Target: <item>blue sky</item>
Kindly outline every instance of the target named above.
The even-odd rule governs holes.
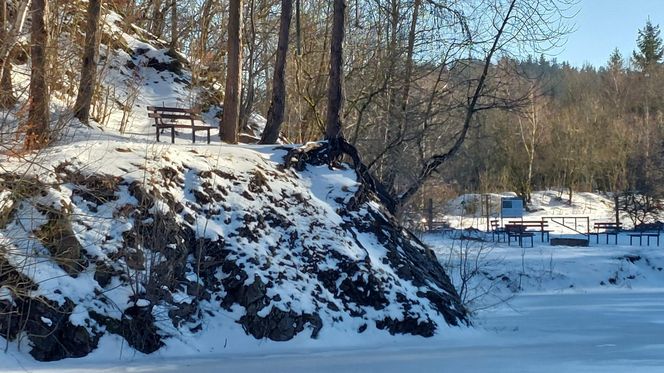
[[[652,23],[660,25],[660,29],[664,28],[664,0],[581,0],[577,6],[578,14],[571,21],[575,26],[575,31],[568,36],[567,42],[559,51],[550,53],[560,62],[567,61],[573,65],[580,67],[585,63],[589,63],[597,67],[605,65],[612,50],[617,46],[626,59],[631,56],[632,52],[636,47],[636,41],[638,30],[643,27],[649,16]],[[664,29],[661,36],[664,37]]]

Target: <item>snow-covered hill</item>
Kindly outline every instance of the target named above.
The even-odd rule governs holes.
[[[413,237],[398,228],[376,199],[357,183],[354,171],[348,168],[332,169],[324,165],[309,165],[300,173],[282,166],[286,150],[269,147],[203,146],[144,144],[109,140],[101,142],[81,141],[48,149],[35,159],[39,167],[20,159],[3,159],[4,171],[0,176],[3,218],[0,234],[3,283],[0,304],[0,334],[17,343],[32,345],[31,354],[42,361],[84,355],[95,349],[102,334],[120,335],[135,349],[149,354],[173,339],[196,339],[197,333],[233,333],[243,329],[250,338],[286,341],[301,333],[315,339],[325,329],[342,330],[350,336],[372,330],[430,336],[448,327],[466,323],[465,312],[436,257]]]

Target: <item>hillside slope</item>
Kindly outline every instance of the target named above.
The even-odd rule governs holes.
[[[12,341],[28,339],[33,357],[45,361],[91,353],[102,335],[110,333],[122,336],[133,349],[147,353],[157,350],[174,336],[194,335],[214,323],[231,324],[256,338],[283,341],[302,333],[315,339],[325,327],[344,331],[349,337],[370,329],[385,330],[392,334],[434,335],[442,327],[467,323],[465,311],[435,255],[397,225],[372,194],[358,184],[354,170],[309,164],[300,172],[281,166],[286,150],[268,147],[198,146],[144,144],[110,140],[100,142],[82,141],[49,149],[32,163],[14,159],[3,159],[5,171],[0,176],[0,208],[4,218],[0,227],[0,335]]]

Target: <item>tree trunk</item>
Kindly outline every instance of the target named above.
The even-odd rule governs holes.
[[[413,73],[413,64],[414,48],[416,33],[416,29],[419,13],[419,9],[421,4],[421,0],[414,0],[413,11],[409,33],[408,40],[404,83],[402,95],[401,110],[401,117],[402,125],[404,128],[407,121],[406,115],[409,102],[411,82]]]
[[[99,21],[101,9],[101,0],[89,0],[87,12],[87,24],[86,28],[84,52],[81,70],[81,78],[75,105],[75,117],[79,119],[82,123],[88,124],[91,104],[95,89],[96,84],[97,62],[98,52],[97,39],[99,28]]]
[[[343,72],[343,43],[345,28],[346,0],[334,0],[332,34],[330,48],[330,62],[328,94],[327,119],[325,137],[328,141],[335,141],[343,137],[340,115],[344,99],[342,86]]]
[[[47,23],[47,0],[33,0],[31,10],[31,76],[29,94],[29,111],[25,142],[25,149],[30,150],[42,148],[48,144],[49,136],[48,132],[49,116],[49,95],[46,74],[46,50],[48,42]]]
[[[14,105],[16,101],[16,99],[13,94],[13,86],[11,78],[11,64],[8,57],[0,56],[0,108],[8,108]],[[6,0],[0,0],[0,42],[6,42],[8,33],[7,10],[7,4]]]
[[[301,7],[300,0],[296,0],[296,46],[297,56],[300,57],[302,56],[301,45],[301,13],[300,9]]]
[[[282,5],[278,45],[273,81],[272,99],[268,114],[267,123],[261,139],[260,143],[265,144],[271,144],[277,142],[284,116],[286,94],[285,77],[285,71],[289,41],[289,32],[292,15],[292,0],[282,0]]]
[[[237,143],[240,105],[242,58],[242,47],[240,30],[242,25],[242,0],[230,0],[229,9],[227,56],[227,75],[224,100],[224,111],[222,121],[220,128],[220,136],[221,140],[229,143]]]
[[[153,12],[150,21],[150,26],[149,30],[158,38],[161,38],[162,36],[165,20],[164,10],[162,10],[162,0],[153,0]]]
[[[10,58],[11,52],[18,40],[22,32],[30,5],[30,0],[23,0],[17,7],[17,12],[13,15],[14,22],[9,28],[7,5],[7,0],[0,1],[0,7],[3,13],[2,22],[0,30],[0,107],[10,107],[16,103],[16,99],[13,94],[13,85],[11,79],[11,63]]]
[[[207,56],[207,46],[209,34],[210,25],[212,18],[212,10],[213,0],[206,0],[202,8],[202,12],[201,27],[199,45],[199,57],[201,60],[205,60]]]
[[[248,60],[247,73],[248,77],[247,84],[243,87],[247,94],[243,94],[244,98],[241,104],[240,119],[240,123],[239,128],[242,129],[246,128],[254,105],[255,95],[255,81],[256,73],[255,69],[256,61],[256,38],[255,15],[255,0],[251,0],[249,7],[249,18],[250,28],[248,37],[247,37],[249,45],[247,49],[249,53]]]
[[[178,37],[178,29],[177,6],[177,0],[172,0],[171,5],[171,31],[170,52],[174,57],[177,49]]]

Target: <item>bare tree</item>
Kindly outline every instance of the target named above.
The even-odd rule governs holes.
[[[242,82],[241,78],[242,64],[242,42],[241,38],[242,16],[242,0],[230,0],[229,11],[228,31],[227,54],[227,75],[225,89],[223,118],[220,127],[220,140],[230,143],[237,143],[240,111],[240,99]]]
[[[569,31],[563,26],[559,29],[549,27],[557,15],[561,18],[557,0],[539,1],[534,3],[517,0],[504,1],[496,0],[491,3],[491,10],[495,11],[495,15],[490,19],[487,28],[494,28],[495,32],[490,38],[490,44],[482,59],[482,66],[479,76],[468,80],[470,89],[465,108],[461,127],[450,147],[444,152],[437,152],[424,159],[420,170],[413,175],[412,182],[400,193],[395,197],[396,204],[392,210],[396,211],[417,193],[427,179],[444,163],[453,157],[460,151],[475,117],[478,112],[494,108],[503,108],[511,106],[504,97],[499,97],[497,92],[486,92],[487,82],[494,57],[498,51],[505,51],[511,43],[547,43],[554,45],[560,36]],[[569,3],[569,1],[562,0],[562,2]]]
[[[290,26],[292,15],[292,0],[282,0],[282,4],[280,25],[278,46],[274,72],[273,79],[272,101],[268,113],[267,123],[260,142],[264,144],[275,143],[278,139],[284,115],[286,95],[285,76],[286,60],[288,51]]]
[[[33,0],[31,8],[31,75],[29,95],[29,112],[26,130],[25,147],[28,151],[45,147],[49,141],[49,92],[46,75],[46,52],[48,44],[47,19],[48,9],[47,0]]]
[[[88,0],[87,19],[85,42],[81,71],[81,77],[78,92],[74,109],[74,114],[81,122],[86,124],[89,122],[90,108],[96,85],[98,46],[97,43],[99,28],[99,21],[101,10],[101,0]]]

